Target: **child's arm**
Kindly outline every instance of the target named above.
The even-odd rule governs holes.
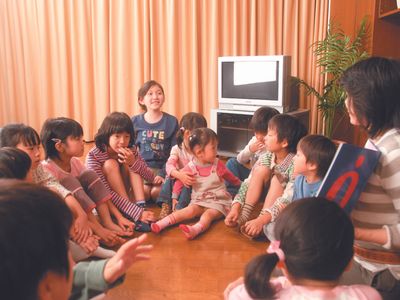
[[[274,222],[283,209],[293,201],[294,187],[294,181],[292,178],[287,184],[283,193],[281,197],[279,197],[271,207],[264,207],[261,212],[264,212],[264,216],[269,219],[268,223],[270,222]]]
[[[240,186],[241,185],[241,181],[226,167],[224,163],[222,163],[219,159],[217,166],[217,172],[218,176],[219,176],[236,186]]]
[[[260,150],[259,142],[254,135],[242,151],[238,154],[236,159],[237,159],[238,162],[244,165],[251,161],[252,157],[254,156],[256,151]]]
[[[149,182],[153,182],[155,177],[153,171],[148,167],[146,163],[136,149],[131,149],[132,153],[132,154],[136,156],[136,160],[130,165],[129,166],[130,171],[131,171],[138,174],[145,180]]]
[[[172,199],[178,199],[178,197],[183,188],[184,185],[183,182],[178,179],[177,179],[174,184],[172,192]],[[193,176],[192,171],[188,165],[186,165],[182,170],[182,172],[186,172],[187,173],[192,175],[190,176]]]

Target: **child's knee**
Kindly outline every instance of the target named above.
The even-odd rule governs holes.
[[[112,174],[112,172],[120,171],[119,170],[119,163],[114,159],[109,159],[104,162],[103,168],[102,168],[104,173]]]

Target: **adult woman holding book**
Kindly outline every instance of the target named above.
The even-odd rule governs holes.
[[[377,166],[368,181],[352,213],[352,218],[355,229],[355,254],[351,271],[344,275],[342,282],[350,284],[359,283],[370,284],[378,290],[384,299],[400,299],[400,98],[400,62],[391,59],[372,57],[355,64],[344,72],[341,83],[347,93],[346,105],[350,118],[351,124],[362,127],[367,131],[369,138],[365,147],[381,151],[381,156]]]

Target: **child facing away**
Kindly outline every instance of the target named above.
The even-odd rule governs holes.
[[[87,156],[86,161],[87,168],[94,171],[99,177],[110,194],[113,203],[123,214],[135,223],[135,230],[140,231],[151,231],[148,222],[155,221],[154,212],[146,211],[136,203],[144,203],[143,179],[153,183],[154,175],[151,169],[149,169],[134,145],[134,132],[131,120],[127,114],[119,112],[113,112],[104,119],[95,137],[95,147],[90,150]]]
[[[264,202],[264,207],[269,207],[283,192],[293,173],[293,158],[295,154],[298,141],[307,134],[306,129],[298,119],[292,116],[285,114],[281,114],[273,116],[268,124],[268,132],[265,137],[265,141],[267,152],[257,162],[254,166],[251,174],[248,179],[243,182],[233,202],[231,210],[225,220],[226,226],[234,226],[239,225],[242,232],[246,235],[253,237],[257,236],[261,233],[263,226],[254,220],[248,221],[255,206],[261,195],[264,186],[269,184],[269,189]],[[253,191],[248,194],[248,190]]]
[[[252,168],[260,156],[267,152],[264,139],[268,130],[268,123],[271,118],[279,113],[276,109],[267,106],[262,106],[255,111],[248,126],[254,131],[254,135],[242,151],[238,154],[236,158],[230,158],[226,164],[227,168],[237,177],[242,181],[248,178],[249,175]],[[228,191],[234,196],[238,191],[237,187],[232,186],[226,183]],[[250,169],[247,167],[250,166]]]
[[[281,211],[290,203],[299,199],[316,196],[323,179],[334,157],[336,150],[335,144],[327,137],[320,135],[307,135],[299,141],[296,154],[293,158],[294,162],[293,177],[287,185],[282,196],[275,201],[272,206],[263,209],[259,217],[255,220],[264,226],[264,233],[270,241],[274,240],[273,232],[274,222]]]
[[[31,168],[31,160],[27,154],[23,151],[19,149],[11,147],[2,147],[0,150],[0,178],[9,179],[15,179],[24,180],[29,182],[32,181]]]
[[[345,212],[334,202],[319,197],[317,198],[305,198],[292,203],[280,214],[276,222],[275,233],[278,240],[271,243],[267,250],[268,254],[258,256],[249,262],[246,268],[244,277],[230,284],[225,291],[224,295],[226,300],[265,299],[313,299],[317,300],[330,299],[362,299],[377,300],[381,298],[377,291],[367,285],[353,285],[347,286],[339,285],[339,279],[351,262],[353,255],[354,229],[351,221]],[[285,276],[271,280],[271,273],[276,266],[282,269]]]
[[[76,121],[72,119],[60,117],[60,118],[49,119],[43,124],[41,132],[41,140],[44,147],[46,160],[42,162],[45,169],[49,172],[65,187],[70,190],[88,215],[93,230],[107,246],[114,246],[124,241],[117,236],[132,236],[134,224],[125,218],[121,214],[111,201],[111,196],[95,172],[86,168],[78,157],[82,156],[84,151],[83,130],[81,125]],[[100,220],[100,224],[92,212],[95,207]],[[116,219],[116,224],[112,219]]]
[[[160,194],[156,202],[157,204],[161,205],[161,211],[159,217],[160,220],[171,213],[171,210],[181,209],[187,206],[190,200],[191,186],[194,181],[193,175],[190,172],[181,170],[193,159],[193,154],[190,149],[189,144],[189,139],[194,129],[199,128],[207,127],[207,121],[200,113],[191,112],[184,115],[181,119],[179,124],[180,128],[177,133],[177,144],[172,147],[170,155],[166,164],[166,169],[167,177],[161,188]],[[172,194],[173,186],[176,179],[180,180],[184,185],[179,195]]]
[[[155,223],[151,224],[151,228],[153,232],[158,233],[165,228],[174,224],[200,216],[200,220],[192,226],[181,224],[180,228],[188,239],[192,239],[207,229],[213,221],[226,216],[230,208],[231,202],[231,196],[227,191],[223,179],[227,180],[235,185],[240,185],[240,180],[231,173],[222,162],[217,159],[217,146],[218,142],[216,133],[208,128],[198,128],[193,131],[189,139],[189,147],[195,158],[185,166],[182,170],[193,174],[194,180],[192,187],[191,201],[189,206],[174,212],[166,217]],[[184,183],[178,180],[174,186],[174,193],[178,194]]]
[[[0,133],[0,147],[13,147],[24,151],[29,157],[31,161],[31,167],[30,171],[33,182],[37,184],[42,185],[58,193],[64,200],[72,212],[74,217],[73,228],[71,235],[72,240],[83,249],[86,254],[93,254],[99,247],[98,237],[92,234],[92,230],[89,225],[88,218],[86,214],[75,197],[48,172],[43,167],[40,162],[40,139],[38,134],[32,127],[22,124],[7,124],[2,129]],[[82,257],[81,252],[83,251],[77,251],[79,252],[76,257],[77,260]],[[72,253],[75,255],[76,251]]]
[[[168,158],[172,147],[176,144],[176,134],[178,130],[178,120],[173,116],[162,111],[162,106],[165,100],[165,96],[163,87],[157,81],[151,80],[143,84],[138,93],[138,103],[145,112],[141,114],[132,117],[132,121],[136,137],[135,143],[139,150],[140,154],[156,175],[153,181],[145,181],[144,191],[146,200],[152,199],[155,201],[158,197],[166,174],[165,167]]]

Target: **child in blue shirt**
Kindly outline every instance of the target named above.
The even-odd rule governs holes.
[[[299,199],[315,196],[332,161],[336,151],[336,145],[328,138],[321,135],[307,135],[299,141],[296,154],[293,160],[294,162],[293,177],[286,187],[283,195],[276,200],[274,204],[270,207],[263,208],[262,215],[265,223],[264,228],[264,233],[270,240],[274,240],[273,234],[274,221],[281,211],[290,203]]]
[[[136,138],[135,143],[138,146],[140,154],[150,168],[152,169],[156,176],[153,182],[145,182],[144,190],[146,200],[152,199],[155,200],[157,199],[166,174],[165,167],[167,161],[172,147],[176,144],[176,134],[178,130],[178,122],[177,118],[161,110],[163,104],[165,100],[163,87],[157,81],[152,80],[145,82],[138,92],[138,101],[140,105],[145,112],[136,116],[132,117],[132,120]]]

